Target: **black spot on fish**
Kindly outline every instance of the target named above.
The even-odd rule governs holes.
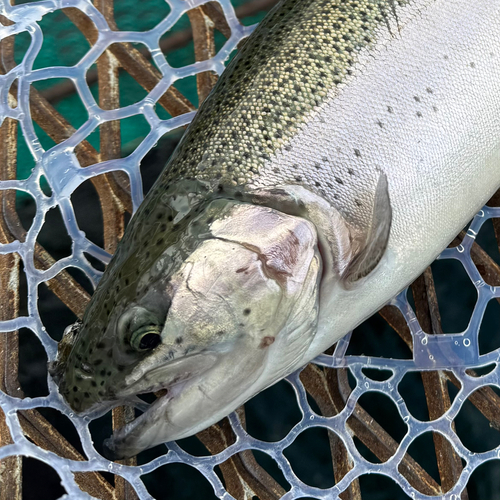
[[[251,309],[250,308],[245,308],[247,309],[244,309],[243,313],[246,317],[247,316],[251,313]]]
[[[97,383],[93,380],[91,382],[92,387],[97,387]]]
[[[78,392],[78,387],[77,386],[73,386],[73,392]]]
[[[93,366],[97,366],[101,364],[102,364],[103,360],[102,359],[99,359],[95,360],[93,364],[95,365]]]
[[[355,156],[357,157],[361,157],[361,154],[359,150],[358,149],[354,149]]]
[[[107,346],[106,345],[106,344],[102,342],[98,342],[96,345],[96,348],[101,349]]]
[[[181,337],[177,337],[175,341],[176,341],[177,344],[181,344],[183,342],[183,338]]]

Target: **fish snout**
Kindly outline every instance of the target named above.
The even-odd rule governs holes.
[[[61,388],[61,384],[63,385],[65,373],[67,369],[71,351],[72,351],[77,336],[81,328],[82,322],[79,320],[67,327],[64,332],[63,337],[59,343],[57,355],[55,360],[48,363],[48,369],[49,373],[57,385]]]
[[[60,361],[56,360],[48,363],[48,371],[50,375],[56,384],[56,385],[60,387],[62,383],[62,378],[64,371],[64,367],[63,365]]]

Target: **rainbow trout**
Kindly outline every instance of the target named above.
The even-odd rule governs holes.
[[[138,402],[138,394],[162,390],[162,395],[140,416],[106,441],[108,457],[125,458],[162,442],[187,437],[216,422],[262,390],[307,363],[380,308],[421,273],[500,186],[500,1],[482,0],[283,0],[272,10],[239,51],[196,116],[165,169],[132,220],[81,321],[67,329],[51,372],[68,404],[78,413]]]

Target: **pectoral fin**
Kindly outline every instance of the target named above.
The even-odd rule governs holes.
[[[350,261],[342,273],[341,277],[344,284],[347,286],[356,282],[370,273],[377,265],[381,259],[387,247],[392,220],[392,211],[388,189],[388,183],[386,174],[381,171],[378,181],[374,198],[373,205],[372,220],[365,234],[357,237],[357,247]]]

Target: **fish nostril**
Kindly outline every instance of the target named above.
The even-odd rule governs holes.
[[[82,362],[80,366],[80,368],[84,373],[88,374],[92,374],[92,369],[89,364]]]

